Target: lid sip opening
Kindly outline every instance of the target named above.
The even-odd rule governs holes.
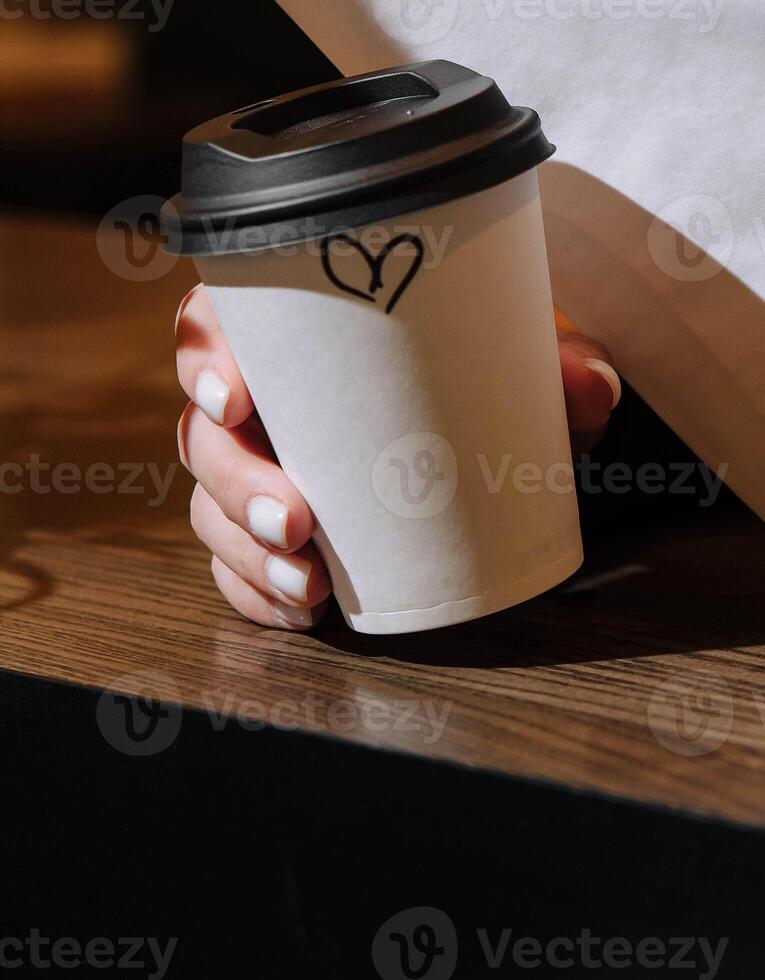
[[[280,101],[266,103],[231,124],[233,129],[245,129],[258,134],[292,139],[319,129],[330,130],[336,125],[354,119],[360,126],[366,117],[386,110],[396,112],[402,107],[410,111],[416,106],[437,96],[438,92],[431,84],[413,72],[403,71],[394,76],[352,79],[350,84],[343,84],[311,91]]]
[[[429,61],[342,79],[255,104],[216,118],[194,129],[183,138],[182,191],[169,202],[162,214],[168,252],[201,255],[257,250],[299,241],[342,228],[359,226],[416,211],[496,185],[538,165],[555,151],[542,132],[539,116],[532,109],[511,106],[492,79],[447,61]]]

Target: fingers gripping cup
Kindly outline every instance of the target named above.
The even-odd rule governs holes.
[[[370,633],[394,633],[434,628],[477,617],[519,603],[562,581],[580,565],[582,551],[535,166],[552,154],[535,111],[510,106],[492,80],[449,62],[434,61],[342,80],[281,97],[211,121],[187,134],[184,144],[182,191],[165,210],[165,226],[171,249],[192,255],[282,466],[315,512],[317,540],[345,618],[354,629]]]

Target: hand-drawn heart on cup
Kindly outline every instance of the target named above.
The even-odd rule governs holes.
[[[414,278],[423,262],[424,254],[424,247],[420,238],[413,234],[402,234],[392,239],[382,248],[376,257],[360,242],[344,232],[326,237],[321,244],[321,255],[323,268],[329,280],[340,289],[353,295],[371,302],[376,302],[375,293],[383,287],[382,272],[386,258],[401,244],[408,243],[415,247],[415,254],[408,270],[390,298],[385,309],[386,314],[390,314],[403,294]],[[333,269],[329,246],[336,241],[342,241],[358,251],[364,258],[371,272],[371,280],[367,290],[359,289],[342,280]]]

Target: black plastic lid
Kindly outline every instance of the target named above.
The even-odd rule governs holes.
[[[402,215],[496,185],[538,165],[555,151],[542,132],[539,117],[532,109],[511,106],[493,80],[454,63],[437,60],[370,73],[298,91],[221,116],[194,129],[184,137],[182,189],[163,209],[164,228],[170,252],[197,255],[253,250],[323,236],[342,227],[356,227]]]

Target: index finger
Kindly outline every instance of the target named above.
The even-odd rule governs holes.
[[[239,425],[254,412],[253,402],[231,352],[203,284],[199,284],[186,295],[179,306],[175,324],[177,370],[180,384],[189,397],[214,422],[227,428]]]

